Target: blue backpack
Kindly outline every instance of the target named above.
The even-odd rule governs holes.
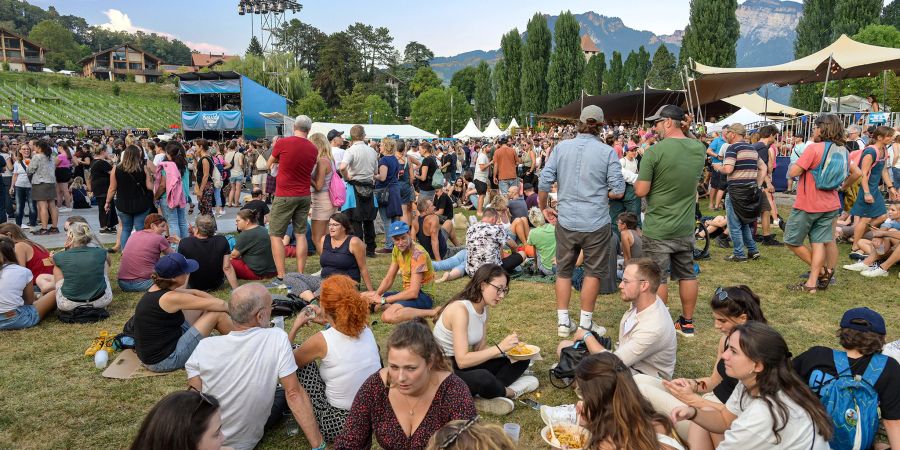
[[[817,189],[822,190],[838,190],[849,174],[849,153],[845,147],[839,146],[835,148],[832,142],[826,142],[825,146],[825,150],[819,165],[811,171],[815,181]]]
[[[837,377],[825,382],[819,391],[819,396],[834,424],[834,434],[829,443],[832,448],[862,450],[871,448],[879,427],[879,398],[874,386],[886,366],[888,357],[880,353],[873,355],[862,377],[852,375],[846,352],[833,350],[833,354]]]

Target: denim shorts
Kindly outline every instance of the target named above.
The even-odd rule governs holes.
[[[34,326],[39,323],[40,317],[35,306],[31,305],[23,305],[6,313],[0,314],[0,330],[15,330],[29,328]]]
[[[121,290],[127,292],[146,292],[153,284],[153,280],[128,280],[118,279],[118,284]]]
[[[432,308],[433,304],[432,298],[427,294],[420,291],[417,298],[413,300],[407,300],[395,302],[392,304],[398,304],[402,306],[407,307],[421,309],[428,309]],[[385,297],[393,295],[398,292],[386,292],[384,295]]]
[[[175,349],[167,358],[155,364],[145,366],[150,370],[154,372],[170,372],[184,368],[185,364],[203,337],[197,329],[193,327],[189,322],[185,321],[181,327],[183,333],[181,337],[178,341]]]

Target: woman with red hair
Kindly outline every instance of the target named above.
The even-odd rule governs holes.
[[[293,352],[299,368],[298,375],[301,383],[311,399],[315,415],[324,439],[331,443],[341,431],[357,392],[365,380],[382,367],[379,352],[373,333],[367,325],[369,314],[368,304],[362,299],[356,287],[358,283],[346,275],[332,275],[324,280],[321,285],[320,306],[310,305],[310,309],[314,314],[301,313],[295,320],[288,336],[292,342],[300,328],[312,321],[326,326],[323,330],[313,335]]]

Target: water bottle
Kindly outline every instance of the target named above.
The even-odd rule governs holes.
[[[101,369],[105,368],[108,363],[109,355],[106,349],[101,349],[96,352],[94,356],[94,361],[96,368]]]

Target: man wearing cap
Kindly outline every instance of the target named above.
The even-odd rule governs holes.
[[[270,171],[275,163],[279,164],[276,180],[276,190],[269,217],[269,234],[277,275],[270,287],[277,288],[284,288],[283,279],[285,275],[285,247],[282,239],[289,224],[292,224],[297,244],[296,252],[298,273],[304,272],[308,249],[305,237],[308,215],[311,203],[311,175],[318,156],[318,150],[307,137],[313,122],[308,116],[300,115],[295,119],[292,136],[278,139],[273,148],[273,152],[268,161]]]
[[[604,119],[602,108],[590,104],[582,110],[576,138],[561,141],[554,149],[541,172],[539,182],[539,206],[545,212],[545,216],[555,216],[559,220],[556,229],[557,251],[557,277],[555,289],[557,299],[558,337],[568,337],[577,327],[569,317],[569,304],[572,286],[572,277],[576,261],[583,251],[585,277],[581,291],[578,327],[603,334],[606,330],[593,323],[593,313],[600,288],[600,280],[609,277],[610,248],[612,239],[609,199],[623,198],[625,184],[617,155],[614,150],[599,139]],[[558,211],[548,207],[549,193],[554,182],[558,184]]]
[[[383,311],[381,318],[384,323],[399,323],[421,317],[432,317],[436,311],[431,309],[433,304],[434,272],[431,259],[423,247],[415,242],[410,234],[410,226],[403,221],[394,221],[385,233],[395,242],[388,271],[377,290],[362,293],[362,297],[369,302],[373,311]],[[393,284],[398,271],[402,277],[402,292],[387,292]]]
[[[823,395],[822,388],[837,377],[865,377],[871,366],[874,380],[868,379],[878,396],[877,406],[880,410],[880,414],[891,448],[900,448],[900,363],[881,353],[885,343],[886,328],[884,319],[879,313],[866,307],[858,307],[846,311],[842,317],[837,335],[842,349],[836,350],[821,346],[815,346],[793,359],[794,369],[803,381],[819,396]],[[837,368],[837,363],[846,364],[846,369],[841,370]],[[836,426],[846,428],[847,424],[837,422]],[[860,404],[861,409],[868,406]],[[860,448],[872,448],[864,446]]]
[[[678,282],[682,313],[675,325],[677,331],[688,338],[694,335],[693,315],[698,295],[698,282],[693,267],[695,208],[697,200],[697,188],[705,163],[706,147],[697,140],[686,138],[681,125],[685,117],[683,109],[673,105],[664,105],[652,116],[644,120],[653,124],[654,133],[660,138],[658,143],[646,149],[642,158],[638,177],[634,184],[635,194],[639,197],[646,197],[647,205],[643,229],[643,249],[645,254],[657,263],[662,271],[658,294],[664,301],[668,301],[667,278]]]
[[[364,142],[365,136],[365,129],[359,125],[355,125],[350,129],[351,145],[344,154],[339,167],[345,181],[352,185],[356,202],[356,206],[347,210],[346,214],[350,217],[354,235],[366,243],[368,257],[375,257],[376,246],[374,221],[378,213],[374,198],[375,174],[378,170],[378,153],[371,147]]]
[[[331,129],[327,134],[327,138],[331,146],[333,160],[338,162],[338,165],[342,161],[345,153],[345,151],[343,148],[344,143],[343,132],[335,129]]]
[[[718,211],[723,200],[726,186],[726,177],[717,171],[713,170],[710,177],[709,200],[709,210]],[[722,148],[726,143],[724,135],[728,128],[728,125],[725,125],[720,133],[713,133],[714,138],[707,149],[707,156],[709,156],[711,164],[721,164],[720,152]]]
[[[500,147],[494,152],[493,159],[493,180],[499,187],[501,193],[506,195],[510,187],[518,184],[517,173],[517,167],[521,162],[515,150],[508,146],[508,137],[502,135],[498,141]]]
[[[252,283],[237,288],[232,293],[228,311],[235,328],[227,335],[209,337],[200,341],[185,365],[189,387],[218,398],[221,409],[221,431],[225,438],[222,445],[238,449],[253,449],[263,437],[264,428],[271,413],[280,418],[285,411],[272,409],[278,384],[282,385],[287,405],[310,444],[316,448],[324,448],[324,442],[314,415],[309,397],[297,378],[297,366],[287,334],[282,329],[270,327],[272,308],[272,296],[262,284]]]

